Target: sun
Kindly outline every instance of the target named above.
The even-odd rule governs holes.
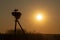
[[[37,14],[36,17],[37,20],[42,20],[43,18],[42,14]]]

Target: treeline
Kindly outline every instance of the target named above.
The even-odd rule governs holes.
[[[14,30],[9,30],[4,34],[0,34],[0,40],[60,40],[60,34],[42,34],[38,33],[40,34],[29,33],[25,32],[25,35],[21,30],[17,30],[15,35]]]

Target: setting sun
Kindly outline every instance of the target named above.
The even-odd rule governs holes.
[[[37,14],[36,17],[37,20],[42,20],[43,18],[44,17],[40,14]]]

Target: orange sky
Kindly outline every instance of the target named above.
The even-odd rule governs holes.
[[[26,31],[36,33],[50,34],[60,34],[60,0],[0,0],[0,32],[4,33],[5,32],[10,29],[14,29],[14,18],[11,14],[12,11],[16,8],[18,8],[21,13],[22,13],[21,20],[19,20],[22,26]],[[38,14],[35,12],[42,12],[42,13],[44,16],[44,20],[40,22],[41,21],[37,21],[34,17],[35,14]],[[18,27],[19,29],[19,26]]]

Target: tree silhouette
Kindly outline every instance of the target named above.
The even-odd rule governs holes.
[[[15,33],[14,30],[9,30],[5,33],[10,34],[14,34]],[[23,34],[22,30],[18,29],[16,30],[16,34]]]

